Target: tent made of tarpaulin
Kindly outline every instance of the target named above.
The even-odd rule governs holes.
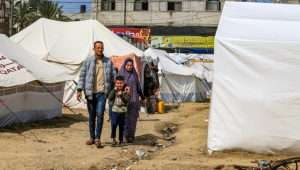
[[[212,63],[213,61],[213,54],[193,54],[177,53],[169,53],[170,59],[171,57],[173,61],[174,60],[177,64],[182,64],[186,63],[190,61],[200,61]]]
[[[66,86],[64,100],[66,106],[85,108],[84,102],[77,102],[75,95],[76,87],[76,81],[77,81],[81,64],[88,56],[93,55],[93,43],[96,41],[102,41],[104,44],[104,53],[106,57],[131,55],[142,56],[143,52],[121,38],[112,32],[102,24],[95,20],[91,20],[67,22],[56,21],[42,18],[37,21],[12,37],[11,39],[25,48],[25,49],[39,57],[39,59],[48,61],[55,65],[63,66],[70,71],[66,74],[74,76],[73,81],[66,83]]]
[[[203,101],[207,99],[210,90],[208,85],[205,79],[201,79],[194,74],[194,70],[186,66],[180,64],[176,64],[170,57],[167,52],[160,50],[150,48],[145,51],[145,56],[150,57],[154,60],[158,60],[159,73],[160,85],[160,96],[165,102],[174,103],[193,101],[193,102],[198,101]]]
[[[64,69],[47,64],[47,62],[39,61],[31,54],[18,45],[14,43],[4,35],[0,34],[0,109],[0,128],[15,123],[24,123],[26,122],[52,118],[61,115],[62,111],[62,104],[60,101],[63,97],[64,81],[68,80],[68,77],[64,77]]]
[[[93,44],[96,41],[102,41],[104,44],[104,53],[107,57],[116,56],[121,56],[133,53],[138,56],[142,56],[143,52],[121,38],[112,32],[102,24],[95,20],[91,20],[68,22],[64,22],[51,20],[42,18],[15,35],[11,37],[13,41],[23,46],[27,50],[40,57],[48,61],[72,65],[80,65],[88,56],[92,54]]]
[[[285,152],[293,152],[300,153],[300,135],[299,131],[300,127],[300,81],[297,77],[300,73],[300,36],[299,32],[300,26],[300,6],[296,5],[253,3],[226,2],[222,14],[216,35],[214,63],[214,76],[211,108],[209,118],[208,141],[208,148],[213,151],[237,149],[241,149],[254,152],[264,153]]]

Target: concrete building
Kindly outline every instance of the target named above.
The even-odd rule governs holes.
[[[110,26],[124,26],[122,25],[131,26],[167,26],[182,27],[191,26],[216,27],[218,23],[224,1],[225,0],[97,0],[93,0],[92,11],[94,18],[96,18],[105,25]],[[242,1],[263,2],[286,3],[299,3],[299,0],[240,0]],[[125,7],[126,5],[126,14],[125,11]]]
[[[217,0],[207,0],[209,1],[201,0],[127,0],[126,7],[126,14],[125,11],[125,0],[94,0],[93,7],[93,11],[94,17],[104,24],[108,26],[120,26],[124,25],[129,26],[173,26],[177,27],[188,26],[203,26],[216,27],[220,16],[221,10],[221,2]]]
[[[160,48],[165,48],[173,50],[177,48],[181,51],[189,51],[192,49],[195,51],[199,51],[209,53],[213,52],[213,47],[208,48],[213,42],[206,40],[215,35],[216,30],[225,0],[93,0],[92,5],[92,9],[90,15],[85,14],[81,14],[76,17],[83,19],[87,16],[91,18],[99,20],[103,24],[108,27],[115,28],[121,28],[125,26],[127,28],[147,28],[151,30],[151,38],[150,36],[151,45]],[[235,0],[233,1],[254,2],[277,3],[299,3],[300,0]],[[186,44],[181,47],[175,47],[176,44]],[[190,47],[186,47],[186,45],[191,44]],[[193,37],[187,37],[189,36],[195,36]]]
[[[8,29],[8,1],[6,0],[0,0],[0,33],[7,33]]]

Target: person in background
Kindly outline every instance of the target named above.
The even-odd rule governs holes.
[[[128,143],[132,143],[134,141],[135,137],[137,121],[139,116],[140,104],[140,96],[143,101],[144,97],[139,80],[138,75],[134,67],[134,63],[132,59],[129,58],[124,61],[119,71],[119,75],[123,76],[125,80],[125,84],[130,87],[130,93],[131,93],[128,105],[128,114],[126,115],[125,122],[125,134],[126,140]]]
[[[120,76],[117,76],[115,82],[115,86],[114,90],[111,91],[108,97],[109,100],[112,106],[111,121],[111,130],[112,146],[116,146],[117,145],[116,136],[117,127],[119,127],[119,145],[123,144],[124,135],[123,135],[125,123],[125,116],[127,113],[128,102],[130,93],[130,88],[125,86],[124,81],[124,77]]]
[[[156,77],[155,75],[156,73],[154,69],[153,63],[150,63],[146,65],[144,71],[144,95],[146,99],[146,111],[148,114],[152,114],[156,112],[156,103],[157,97],[155,94],[159,86],[158,87]]]
[[[112,108],[112,104],[111,101],[108,101],[109,109],[108,113],[108,117],[107,121],[109,122],[111,119]],[[116,67],[114,69],[115,71],[116,76],[118,73],[118,68]],[[114,86],[112,86],[112,89],[114,89]]]
[[[89,116],[89,125],[90,139],[85,144],[89,145],[95,144],[97,148],[102,148],[101,139],[101,135],[102,131],[103,121],[106,99],[106,97],[111,90],[113,82],[115,75],[114,67],[110,59],[104,56],[103,52],[104,50],[104,44],[100,41],[96,41],[94,44],[94,56],[90,56],[84,61],[82,65],[78,83],[77,90],[77,100],[81,101],[82,95],[82,91],[83,91],[87,100],[87,105]]]

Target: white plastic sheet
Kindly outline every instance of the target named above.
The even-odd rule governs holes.
[[[280,151],[300,153],[300,135],[299,131],[300,127],[300,79],[296,76],[300,74],[300,34],[298,33],[300,28],[300,6],[275,4],[248,3],[226,2],[217,31],[215,45],[213,90],[211,108],[209,118],[208,141],[208,149],[214,151],[234,149],[241,149],[254,152],[265,153],[275,153]]]

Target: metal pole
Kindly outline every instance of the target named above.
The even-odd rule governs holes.
[[[95,19],[98,20],[99,8],[99,0],[96,0],[96,15]]]
[[[124,0],[124,27],[126,27],[126,19],[127,15],[126,17],[127,13],[127,0]]]
[[[11,36],[13,33],[13,14],[14,4],[14,0],[10,0],[10,6],[9,21],[9,35]]]

